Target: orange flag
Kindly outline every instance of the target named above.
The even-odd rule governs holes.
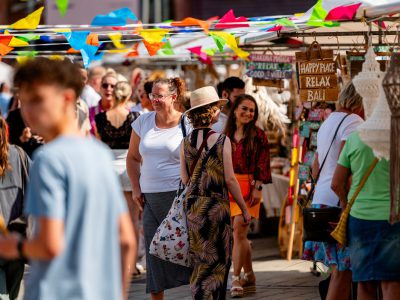
[[[150,56],[154,56],[160,48],[161,49],[165,44],[165,42],[153,43],[149,43],[144,40],[143,41],[143,42]]]
[[[67,51],[68,54],[73,54],[80,53],[80,51],[78,50],[73,49],[75,48],[69,48]]]
[[[139,56],[138,47],[139,47],[139,43],[135,44],[131,50],[126,56],[127,57],[135,57]]]
[[[95,46],[99,46],[99,40],[98,35],[94,33],[90,33],[87,37],[86,43],[89,45]]]
[[[189,17],[181,21],[172,22],[171,25],[172,26],[182,27],[189,26],[198,26],[202,28],[207,34],[209,30],[209,23],[206,21],[201,20]]]
[[[7,54],[15,48],[9,47],[9,46],[2,43],[0,43],[0,56],[3,56]]]

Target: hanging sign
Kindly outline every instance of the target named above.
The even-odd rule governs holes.
[[[250,61],[246,63],[247,72],[246,75],[253,78],[269,80],[280,79],[292,79],[293,69],[292,63],[296,60],[291,56],[270,55],[262,54],[251,54],[249,57]]]
[[[337,101],[339,92],[336,67],[336,63],[333,59],[333,50],[321,50],[320,46],[317,42],[313,42],[310,47],[306,52],[297,52],[296,54],[298,79],[299,83],[301,101],[316,102],[320,102]]]

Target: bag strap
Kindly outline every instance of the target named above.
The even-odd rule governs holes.
[[[187,132],[185,124],[185,114],[182,114],[180,121],[181,129],[183,137],[184,139],[187,135]]]
[[[24,150],[17,146],[15,146],[16,151],[17,150],[19,158],[21,163],[22,171],[22,177],[21,175],[22,181],[22,189],[24,195],[25,193],[26,186],[29,180],[28,168],[27,165],[26,161],[27,159],[27,155],[24,151]]]
[[[321,172],[327,160],[329,153],[338,133],[339,130],[341,126],[347,117],[351,115],[349,114],[345,114],[347,115],[343,117],[341,121],[338,125],[335,132],[327,152],[323,160],[320,168],[319,169],[316,177],[315,180],[314,180],[311,175],[312,182],[311,183],[311,188],[306,201],[305,206],[309,206],[308,205],[312,198],[315,190],[315,187],[318,181],[321,174]],[[339,200],[338,206],[340,206],[340,202]]]
[[[215,131],[211,130],[206,136],[203,140],[203,141],[199,148],[190,170],[189,177],[190,178],[191,178],[193,174],[199,160],[202,152],[207,144],[208,139],[211,135],[215,133]]]
[[[375,157],[369,168],[364,175],[357,188],[357,189],[348,203],[347,206],[348,206],[350,210],[351,208],[359,194],[369,177],[372,172],[379,161],[379,159]]]

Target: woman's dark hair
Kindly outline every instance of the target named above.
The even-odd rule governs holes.
[[[236,100],[233,104],[230,112],[224,132],[232,141],[237,130],[235,112],[238,108],[241,103],[245,100],[249,100],[255,104],[255,111],[253,120],[244,126],[244,140],[243,144],[245,145],[246,149],[243,153],[244,157],[245,156],[251,157],[248,154],[253,152],[255,149],[254,144],[254,140],[256,137],[257,132],[256,128],[256,123],[258,119],[259,114],[258,107],[257,103],[253,96],[247,94],[243,94],[238,96]]]
[[[187,116],[193,128],[209,127],[212,123],[215,113],[219,108],[218,107],[218,103],[212,103],[192,110],[187,113]]]
[[[144,90],[147,96],[149,97],[149,94],[152,93],[153,81],[146,81],[143,86],[144,88]]]
[[[70,88],[74,90],[77,98],[79,97],[82,92],[84,85],[79,67],[66,59],[62,61],[56,60],[52,60],[40,57],[29,61],[22,65],[17,71],[14,78],[14,86],[19,87],[22,85],[32,86],[36,84],[40,84],[57,85],[63,88]]]
[[[4,176],[6,171],[10,170],[10,166],[8,158],[9,147],[8,143],[7,132],[7,126],[6,122],[3,117],[0,116],[0,177]]]

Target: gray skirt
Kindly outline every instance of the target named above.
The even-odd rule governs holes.
[[[155,193],[145,193],[145,203],[143,215],[143,223],[146,252],[146,293],[158,293],[162,291],[180,286],[189,284],[192,269],[165,261],[149,254],[149,247],[157,229],[168,213],[172,205],[174,199],[176,195],[176,191],[171,192]]]

